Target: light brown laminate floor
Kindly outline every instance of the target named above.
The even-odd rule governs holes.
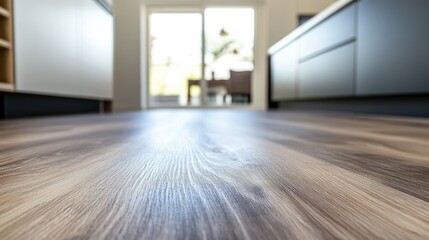
[[[339,114],[226,111],[191,111],[153,111],[142,113],[46,118],[0,122],[0,239],[301,239],[429,239],[429,120]]]

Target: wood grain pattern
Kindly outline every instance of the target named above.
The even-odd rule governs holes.
[[[0,122],[0,239],[425,239],[429,239],[429,120],[326,114],[236,112],[235,111],[151,111],[143,113],[49,118]]]

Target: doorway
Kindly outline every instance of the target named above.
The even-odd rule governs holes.
[[[210,7],[195,11],[168,11],[158,10],[149,12],[149,104],[150,108],[169,107],[225,107],[250,104],[252,100],[251,92],[254,67],[255,15],[254,9],[250,7]]]

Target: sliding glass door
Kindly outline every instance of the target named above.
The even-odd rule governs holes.
[[[227,106],[235,104],[251,104],[251,85],[254,66],[254,41],[255,17],[253,8],[237,8],[207,8],[199,12],[151,12],[149,19],[150,62],[149,71],[149,85],[150,107],[220,106]]]
[[[150,16],[150,64],[149,73],[150,103],[152,107],[199,105],[201,104],[201,90],[198,84],[200,79],[202,79],[202,17],[201,13],[152,13]]]
[[[251,83],[254,67],[254,47],[255,17],[254,9],[250,8],[207,8],[205,11],[205,81],[206,87],[205,98],[208,105],[222,106],[236,104],[247,104],[251,102]]]

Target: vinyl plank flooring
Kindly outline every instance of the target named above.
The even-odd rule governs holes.
[[[140,113],[44,118],[0,122],[0,239],[429,239],[429,121],[422,119],[380,117],[361,115],[285,112],[211,111],[194,110],[172,111],[165,110]]]

